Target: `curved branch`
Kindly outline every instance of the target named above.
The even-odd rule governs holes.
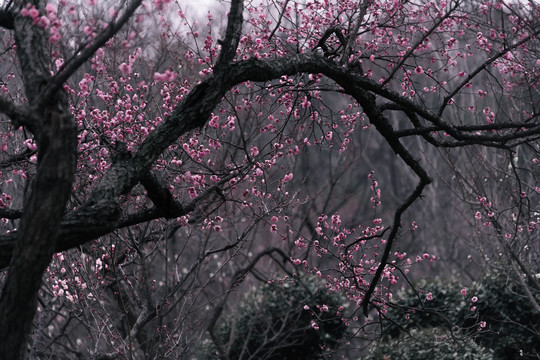
[[[36,133],[36,129],[37,123],[28,108],[16,104],[12,101],[3,96],[0,96],[0,112],[8,116],[11,120],[14,127],[17,128],[21,126],[25,126],[34,134]]]
[[[154,131],[150,133],[134,155],[129,159],[114,163],[101,180],[87,202],[76,211],[64,217],[60,229],[57,251],[69,249],[106,234],[121,226],[127,226],[137,219],[145,219],[154,216],[163,216],[163,212],[156,210],[146,210],[144,214],[135,215],[131,218],[121,218],[119,197],[130,191],[140,180],[140,174],[146,174],[154,162],[176,139],[191,130],[205,125],[210,115],[226,93],[233,86],[246,81],[266,82],[287,75],[302,73],[322,73],[340,85],[349,94],[355,97],[368,113],[370,119],[387,140],[397,154],[401,156],[409,166],[417,163],[399,142],[394,130],[383,117],[380,109],[375,106],[375,94],[392,101],[427,119],[456,138],[482,145],[496,146],[498,141],[505,141],[509,138],[496,135],[466,135],[445,122],[441,118],[411,101],[369,80],[351,73],[331,60],[308,54],[303,54],[269,60],[254,59],[230,63],[227,67],[228,71],[216,77],[212,76],[197,85],[193,89],[176,108]],[[0,268],[7,266],[5,259],[11,255],[13,239],[8,236],[0,240]],[[539,132],[538,126],[513,134],[515,140]],[[429,177],[418,167],[415,171],[425,182]]]
[[[185,211],[183,206],[175,200],[173,196],[170,191],[160,184],[159,180],[155,176],[150,173],[148,173],[141,178],[141,183],[145,188],[150,199],[154,204],[163,214],[162,216],[168,218],[179,217],[176,215]]]
[[[219,348],[221,347],[214,330],[216,323],[224,309],[226,303],[233,289],[239,285],[244,279],[255,267],[260,260],[266,256],[268,256],[275,260],[272,256],[273,253],[277,253],[282,257],[283,261],[290,261],[286,254],[280,248],[271,248],[263,251],[256,255],[252,261],[245,267],[236,271],[230,283],[229,289],[222,298],[221,301],[215,309],[209,322],[208,330],[216,346]],[[221,349],[220,353],[225,354],[224,349]]]

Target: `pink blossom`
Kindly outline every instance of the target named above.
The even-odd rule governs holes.
[[[23,142],[25,146],[29,149],[34,151],[37,150],[37,146],[33,140],[32,139],[28,139]]]
[[[191,199],[193,199],[197,197],[197,193],[195,187],[190,187],[186,190],[188,190],[189,195]]]
[[[53,3],[47,3],[47,6],[46,4],[45,9],[48,15],[52,15],[56,16],[56,9]]]
[[[471,300],[474,304],[475,303],[478,301],[478,297],[474,296],[474,298],[473,296]]]
[[[462,288],[461,291],[460,290],[462,296],[466,296],[467,294],[467,290],[466,288]]]
[[[292,180],[293,176],[293,173],[288,173],[290,174],[285,175],[283,179],[283,182],[290,182],[288,181]]]
[[[127,64],[124,61],[119,67],[119,69],[123,75],[128,75],[130,74],[132,70],[131,66]]]
[[[480,212],[478,210],[475,214],[475,218],[479,220],[483,217],[482,216]]]
[[[33,7],[28,11],[28,15],[35,21],[33,22],[37,22],[38,20],[39,15],[39,11],[34,7]]]
[[[168,4],[172,0],[156,0],[155,3],[156,7],[160,10],[165,10]]]
[[[331,131],[329,131],[325,136],[325,137],[327,140],[331,140],[333,136],[333,132]]]
[[[212,117],[208,123],[208,126],[215,129],[219,128],[219,116],[212,116]]]
[[[431,292],[428,292],[426,295],[426,300],[430,301],[433,300],[433,296]]]
[[[45,29],[47,29],[49,27],[50,23],[50,21],[48,17],[46,16],[41,16],[38,22],[38,25]]]
[[[64,63],[64,59],[60,59],[60,58],[55,60],[55,64],[58,71],[61,67],[62,67]]]
[[[154,75],[154,80],[157,82],[161,81],[164,82],[168,82],[173,81],[177,78],[177,74],[176,73],[169,70],[167,70],[163,73],[158,73],[157,71]]]

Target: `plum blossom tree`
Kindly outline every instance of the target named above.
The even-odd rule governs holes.
[[[427,252],[410,257],[395,244],[418,228],[406,213],[429,191],[431,163],[443,158],[450,166],[464,204],[472,201],[478,229],[492,229],[516,272],[525,273],[529,290],[538,288],[538,245],[532,240],[538,233],[538,140],[540,129],[537,106],[540,66],[538,48],[540,5],[533,1],[480,0],[476,1],[318,1],[270,0],[255,2],[231,0],[226,17],[209,13],[203,22],[190,17],[185,2],[128,0],[103,6],[96,1],[16,1],[4,1],[0,15],[2,36],[0,110],[6,120],[2,125],[0,262],[3,270],[0,303],[0,351],[6,358],[55,357],[61,350],[65,357],[124,358],[186,358],[206,331],[214,339],[216,325],[234,292],[249,277],[266,282],[283,273],[289,278],[312,272],[326,281],[327,289],[345,294],[352,307],[341,314],[343,323],[366,331],[367,318],[384,311],[394,289],[415,262],[433,262],[437,257]],[[378,168],[403,168],[392,199],[384,202]],[[368,143],[377,155],[368,156]],[[374,165],[360,171],[360,164]]]

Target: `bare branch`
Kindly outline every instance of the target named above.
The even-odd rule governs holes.
[[[460,2],[456,1],[454,6],[443,16],[439,18],[437,22],[435,22],[429,30],[412,46],[410,48],[407,52],[401,59],[399,63],[394,66],[392,71],[388,77],[387,77],[383,83],[383,85],[386,85],[400,69],[406,61],[423,42],[432,34],[434,30],[438,28],[440,24],[448,18],[452,13],[452,12],[458,8]]]
[[[285,13],[286,13],[286,9],[288,4],[290,0],[286,0],[283,6],[282,10],[274,28],[270,34],[268,38],[268,41],[272,40],[271,39],[275,34],[281,25],[282,20]]]
[[[360,9],[357,20],[352,31],[348,36],[347,44],[345,46],[341,60],[341,63],[347,63],[350,56],[355,45],[360,27],[366,14],[368,9],[372,2],[372,0],[359,0],[359,9]]]
[[[536,38],[540,33],[540,28],[533,33],[512,45],[507,47],[501,51],[491,57],[466,76],[459,85],[451,92],[444,98],[443,103],[439,109],[438,116],[441,116],[449,101],[472,79],[479,73],[490,65],[497,60],[512,50],[523,45],[524,44],[529,41]]]
[[[8,168],[15,165],[16,164],[23,161],[28,161],[30,157],[36,153],[36,151],[28,149],[27,149],[13,155],[7,159],[3,160],[0,161],[0,168],[5,169],[3,168]]]
[[[49,82],[41,97],[40,102],[45,102],[62,87],[65,82],[78,68],[91,58],[98,49],[104,46],[106,42],[114,36],[132,16],[143,0],[133,0],[125,9],[122,15],[115,22],[111,21],[105,29],[93,39],[92,43],[86,45],[77,53],[65,62],[56,75]]]

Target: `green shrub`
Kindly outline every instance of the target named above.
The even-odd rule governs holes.
[[[376,344],[362,360],[454,360],[458,359],[473,360],[494,360],[493,353],[479,345],[469,338],[461,338],[456,334],[452,337],[448,336],[442,328],[422,328],[420,329],[413,329],[408,333],[396,338],[391,338]]]
[[[472,339],[478,344],[493,350],[495,359],[503,360],[518,359],[538,359],[540,349],[540,315],[534,308],[519,283],[502,274],[491,273],[468,287],[467,296],[460,294],[461,286],[454,281],[444,282],[438,279],[429,283],[423,282],[419,287],[424,290],[420,293],[409,290],[402,294],[402,299],[389,309],[383,322],[383,339],[390,343],[402,337],[404,333],[413,329],[439,328],[444,329],[459,329],[462,334]],[[426,292],[431,292],[433,297],[432,301],[427,301]],[[474,296],[476,301],[472,301]]]
[[[477,334],[476,341],[485,346],[492,348],[499,359],[540,359],[540,313],[536,311],[524,293],[522,286],[503,275],[492,274],[485,277],[479,282],[474,284],[471,295],[479,298],[476,304],[479,321],[486,321],[486,330]],[[540,294],[536,293],[536,301],[540,302]]]
[[[261,286],[248,293],[233,313],[224,317],[218,332],[220,346],[228,355],[230,359],[246,359],[251,357],[258,359],[314,359],[326,349],[336,349],[346,333],[346,327],[341,319],[340,307],[344,304],[344,298],[338,294],[329,292],[317,277],[308,276],[301,279],[296,278]],[[219,356],[208,355],[207,359],[219,359]]]

